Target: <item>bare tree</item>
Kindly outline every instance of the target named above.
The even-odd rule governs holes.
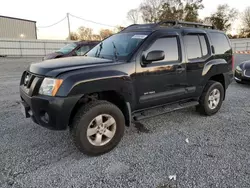
[[[102,40],[112,35],[113,33],[114,32],[108,29],[102,29],[101,31],[100,29],[100,34],[99,34]]]
[[[131,9],[127,14],[127,19],[133,23],[133,24],[137,24],[139,19],[139,11],[136,9]]]
[[[74,32],[71,32],[70,35],[70,39],[68,40],[79,40],[79,36],[78,33]],[[68,38],[67,37],[67,39],[68,39]]]
[[[93,36],[93,30],[91,28],[87,28],[82,26],[78,28],[78,33],[80,41],[81,40],[92,40]]]
[[[159,15],[161,8],[162,4],[168,0],[145,0],[141,3],[140,7],[140,11],[142,15],[142,20],[146,23],[155,23],[159,21]]]
[[[247,7],[243,13],[242,17],[242,21],[244,26],[244,29],[250,31],[250,7]]]
[[[145,0],[141,3],[140,8],[140,10],[143,21],[147,23],[154,23],[165,20],[180,20],[191,21],[195,22],[198,21],[199,12],[198,11],[204,8],[202,1],[204,0]]]

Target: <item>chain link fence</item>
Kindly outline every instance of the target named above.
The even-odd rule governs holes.
[[[6,39],[0,39],[0,56],[5,57],[5,56],[10,57],[41,57],[53,52],[59,49],[67,44],[71,43],[74,41],[46,40],[26,40]]]

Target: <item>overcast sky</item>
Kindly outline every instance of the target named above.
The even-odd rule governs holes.
[[[0,15],[20,18],[33,20],[37,22],[38,31],[38,35],[39,39],[45,38],[54,39],[64,39],[68,36],[67,21],[65,20],[57,25],[52,27],[46,28],[39,28],[39,26],[47,26],[52,24],[60,20],[65,17],[67,12],[85,19],[92,20],[96,22],[103,23],[109,25],[128,25],[129,23],[126,17],[127,13],[130,9],[137,8],[142,0],[66,0],[19,0],[2,0],[1,3]],[[248,6],[250,6],[250,0],[202,0],[205,7],[200,13],[201,17],[209,16],[211,12],[215,11],[218,4],[223,4],[227,3],[230,6],[239,9],[237,10],[242,11]],[[75,31],[79,26],[92,27],[96,33],[102,28],[107,28],[112,29],[112,27],[107,27],[83,21],[72,17],[70,21],[71,21],[71,30]],[[237,27],[237,23],[235,23],[234,28]]]

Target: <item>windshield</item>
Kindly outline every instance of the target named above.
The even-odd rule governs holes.
[[[148,32],[145,32],[141,33],[122,33],[114,35],[108,38],[100,43],[87,53],[86,56],[95,57],[105,58],[108,59],[124,61],[128,60],[129,55],[131,55],[136,48],[145,40],[149,33]]]
[[[76,48],[77,44],[73,43],[71,44],[69,44],[63,47],[59,50],[56,52],[60,52],[64,54],[68,54],[70,52],[74,49]]]

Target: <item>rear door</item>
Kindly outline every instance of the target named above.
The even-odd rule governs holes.
[[[203,89],[202,84],[204,78],[203,75],[203,69],[206,63],[212,60],[213,59],[211,49],[209,38],[205,32],[198,32],[192,31],[194,32],[185,32],[183,39],[186,52],[186,62],[187,62],[186,66],[187,72],[187,81],[188,87],[191,87],[195,89],[195,93],[190,93],[188,97],[195,97],[193,98],[199,97],[202,90]]]

